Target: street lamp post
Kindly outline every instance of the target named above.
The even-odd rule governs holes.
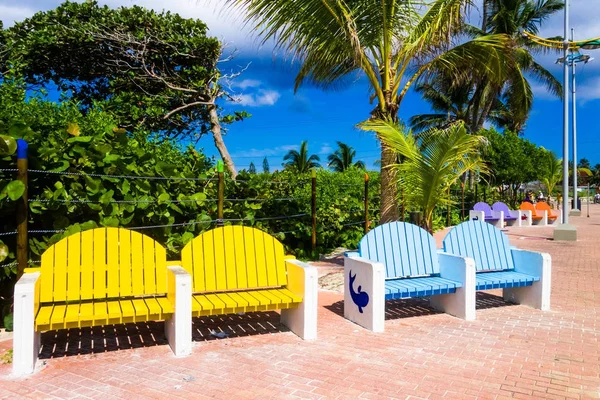
[[[573,197],[573,206],[570,215],[573,216],[581,216],[581,211],[578,206],[578,180],[577,136],[577,116],[576,93],[576,67],[577,63],[572,50],[571,52],[572,76],[572,114],[573,118],[572,124],[573,136],[572,134],[573,156],[573,188],[574,192]],[[571,41],[574,42],[574,30],[572,27],[571,32]]]
[[[564,89],[563,98],[563,182],[562,189],[563,193],[562,212],[562,223],[554,229],[554,239],[558,240],[577,241],[577,231],[575,227],[568,224],[569,220],[568,203],[569,205],[569,164],[568,166],[569,152],[568,146],[569,140],[569,61],[569,55],[570,43],[568,38],[569,34],[569,0],[565,0],[564,17],[564,65],[564,72],[563,87]]]

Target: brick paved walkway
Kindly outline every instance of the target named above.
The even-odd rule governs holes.
[[[6,378],[11,366],[0,364],[0,398],[123,398],[134,399],[157,398],[219,398],[223,399],[268,398],[385,398],[469,399],[540,398],[563,399],[600,398],[599,336],[600,258],[600,206],[593,206],[591,218],[580,217],[571,221],[579,226],[579,242],[571,243],[549,241],[553,228],[523,228],[510,230],[511,242],[521,248],[550,252],[553,258],[552,312],[545,313],[527,307],[504,304],[497,292],[479,293],[476,322],[467,322],[433,311],[421,299],[388,303],[385,334],[373,334],[342,318],[342,296],[325,290],[320,293],[319,340],[306,343],[280,327],[278,313],[266,313],[195,321],[193,356],[181,359],[173,358],[162,333],[162,324],[120,326],[113,328],[43,334],[42,360],[47,363],[41,371],[24,380],[15,381]],[[230,338],[216,340],[209,335],[210,328],[230,332]],[[0,358],[10,347],[11,341],[0,342]]]

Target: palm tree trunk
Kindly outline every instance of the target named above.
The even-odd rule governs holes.
[[[380,223],[385,223],[395,221],[397,221],[399,216],[398,209],[398,198],[397,173],[391,166],[396,163],[397,157],[395,152],[382,143],[381,154],[381,219]]]
[[[482,27],[481,30],[485,33],[487,29],[487,23],[488,7],[489,3],[487,2],[490,0],[483,0],[482,15],[482,19],[483,19],[482,23]]]
[[[211,131],[213,135],[214,142],[220,154],[225,166],[230,173],[234,180],[237,176],[237,172],[233,161],[228,151],[223,139],[222,135],[222,131],[218,115],[216,106],[212,105],[209,109],[209,114],[211,126]]]

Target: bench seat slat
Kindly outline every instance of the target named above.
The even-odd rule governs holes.
[[[386,280],[385,283],[385,296],[386,300],[399,299],[415,297],[425,297],[442,294],[455,293],[456,289],[462,287],[461,283],[443,278],[439,277],[425,277],[421,278],[400,279]]]
[[[476,289],[481,290],[500,289],[517,287],[530,286],[535,282],[539,281],[539,277],[529,275],[513,271],[501,271],[499,272],[480,273],[476,275]]]
[[[302,298],[289,290],[284,288],[272,289],[230,292],[214,294],[198,294],[193,296],[192,312],[194,317],[216,315],[227,313],[247,312],[280,309],[295,308],[302,302]],[[226,302],[220,299],[230,299]]]
[[[36,330],[41,331],[82,327],[98,326],[121,323],[168,319],[174,312],[172,303],[165,297],[151,297],[140,299],[106,300],[92,300],[78,303],[41,305],[35,319]]]

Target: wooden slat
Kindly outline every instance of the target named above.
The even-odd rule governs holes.
[[[66,300],[67,296],[67,262],[68,240],[63,239],[54,245],[54,284],[54,288],[53,301],[57,302]]]
[[[236,294],[241,297],[246,301],[247,301],[249,306],[259,306],[260,304],[260,300],[255,297],[254,297],[249,294],[251,292],[237,292]]]
[[[106,282],[106,229],[93,229],[93,235],[94,247],[93,256],[94,262],[93,267],[94,281],[93,298],[96,299],[106,298],[106,291],[107,287]]]
[[[119,274],[120,286],[119,284],[120,295],[123,297],[131,296],[133,294],[132,287],[132,265],[131,232],[125,229],[119,229]]]
[[[173,314],[174,312],[173,304],[165,297],[158,297],[156,299],[162,310],[162,312],[163,318],[164,316]]]
[[[143,250],[143,235],[137,232],[130,232],[131,236],[131,252],[132,256],[131,261],[132,290],[132,295],[136,296],[144,294],[144,261],[142,257],[140,257]]]
[[[235,289],[243,289],[248,288],[248,268],[249,268],[247,259],[255,257],[252,249],[246,249],[244,240],[246,231],[243,227],[235,227],[240,229],[234,229],[232,239],[233,243],[232,243],[235,260],[236,275],[237,283]]]
[[[255,255],[257,271],[257,287],[264,287],[268,286],[267,266],[265,252],[265,242],[264,244],[265,236],[259,231],[254,229],[253,233],[255,249]]]
[[[51,316],[50,317],[50,323],[52,327],[52,329],[60,329],[64,327],[65,316],[66,310],[66,305],[55,305]]]
[[[264,234],[263,231],[259,233],[264,235],[265,254],[266,260],[267,278],[268,286],[278,286],[277,277],[277,272],[276,274],[277,266],[275,256],[276,247],[275,246],[275,240],[272,236]]]
[[[106,248],[107,254],[107,296],[110,298],[115,298],[120,296],[120,264],[119,257],[120,259],[119,249],[120,247],[119,228],[107,228]]]
[[[161,245],[155,241],[155,263],[156,285],[156,289],[155,293],[159,294],[163,294],[167,293],[167,267],[166,252],[165,248]]]
[[[146,298],[144,299],[145,303],[150,315],[155,315],[162,316],[162,308],[156,299],[149,297],[151,298]]]
[[[215,290],[220,291],[227,290],[227,277],[225,265],[225,247],[224,228],[218,228],[211,231],[213,235],[214,253],[214,259],[213,263],[215,274],[216,286]]]
[[[78,322],[79,320],[79,315],[80,303],[76,303],[72,304],[68,304],[66,310],[64,319],[66,323],[73,322]]]
[[[182,259],[183,267],[192,275],[193,283],[193,292],[202,292],[206,290],[205,277],[206,274],[205,269],[203,243],[204,241],[205,235],[201,235],[194,239],[183,248]]]
[[[134,317],[135,315],[135,309],[131,300],[120,300],[119,303],[123,317],[126,318]]]
[[[67,300],[71,301],[80,300],[81,280],[81,257],[80,250],[81,234],[79,233],[67,237],[67,244],[68,251],[67,258]]]
[[[208,300],[213,304],[215,309],[222,309],[227,308],[227,304],[220,299],[219,299],[217,295],[213,294],[206,294],[205,297]]]
[[[94,311],[94,324],[102,326],[107,324],[108,318],[108,311],[107,302],[103,300],[95,301],[93,305]]]
[[[136,321],[145,320],[148,318],[149,311],[145,301],[142,299],[133,299],[131,302],[135,310],[135,313]]]
[[[225,273],[226,285],[226,290],[234,290],[238,288],[237,276],[236,253],[234,242],[234,238],[237,233],[241,234],[243,227],[237,226],[224,226],[221,231],[223,236],[223,246],[222,250],[223,256],[223,264],[217,263],[217,268],[223,268]],[[240,267],[245,268],[245,264]]]
[[[198,303],[202,310],[211,310],[215,309],[215,305],[209,300],[207,299],[205,295],[196,295],[195,297],[194,295],[194,300]]]
[[[256,243],[254,239],[254,230],[243,230],[243,236],[245,252],[245,257],[247,280],[247,288],[255,288],[259,286],[258,279],[257,266],[257,262],[256,258],[257,254],[255,247]]]
[[[40,302],[45,303],[51,302],[53,298],[54,285],[53,275],[54,277],[54,246],[50,246],[41,256],[40,295]]]
[[[143,238],[143,248],[144,270],[144,294],[156,294],[156,274],[155,251],[155,241],[151,238],[144,235]]]
[[[203,246],[202,244],[203,252],[204,269],[205,279],[205,286],[204,291],[213,291],[217,290],[216,266],[215,253],[215,246],[214,229],[201,235],[203,239]]]
[[[108,301],[107,304],[108,314],[108,318],[112,320],[112,319],[121,318],[122,316],[122,312],[119,301],[115,300],[113,301]]]
[[[231,297],[226,293],[218,293],[220,294],[215,294],[215,295],[219,300],[225,304],[225,308],[234,308],[238,307],[238,303]]]
[[[38,312],[36,316],[36,326],[43,325],[45,326],[50,324],[50,319],[53,313],[54,307],[54,305],[50,305],[46,306],[42,306]]]
[[[93,230],[88,230],[81,233],[81,289],[80,296],[82,300],[94,299],[94,235]]]

